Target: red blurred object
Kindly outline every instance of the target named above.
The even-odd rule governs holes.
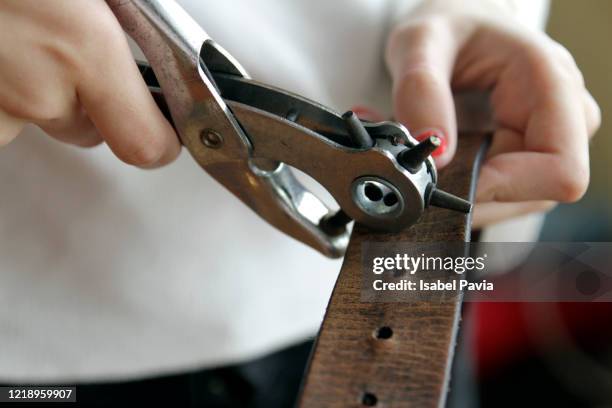
[[[558,318],[552,318],[543,322],[550,327],[541,327],[542,331],[549,332],[551,338],[568,334],[576,343],[586,347],[596,347],[612,341],[612,303],[607,302],[595,303],[574,303],[570,302],[549,304],[529,303],[486,303],[469,303],[467,313],[474,323],[475,336],[474,349],[479,375],[485,377],[503,369],[517,359],[529,357],[539,352],[535,346],[534,337],[530,330],[526,317],[536,312],[536,308],[545,307],[549,310],[554,309],[558,314]],[[561,329],[558,322],[562,324]]]

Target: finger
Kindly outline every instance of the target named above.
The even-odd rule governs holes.
[[[456,48],[456,41],[445,25],[428,22],[406,28],[395,38],[390,41],[387,57],[394,81],[393,97],[395,118],[409,129],[413,135],[419,135],[429,131],[435,132],[443,141],[441,146],[433,155],[437,165],[442,167],[449,163],[456,151],[456,135],[457,129],[453,99],[450,85],[450,81]]]
[[[479,228],[506,220],[512,218],[532,213],[548,211],[555,207],[556,203],[552,201],[527,201],[529,202],[505,203],[494,202],[484,203],[477,203],[474,208],[473,219],[472,224],[474,228]]]
[[[503,128],[498,128],[493,135],[491,143],[487,152],[487,159],[504,153],[523,151],[525,149],[525,145],[523,135],[518,132],[511,129]]]
[[[71,115],[61,119],[38,123],[36,124],[48,134],[56,139],[66,143],[73,144],[82,147],[92,147],[97,145],[103,141],[102,137],[98,133],[95,127],[83,109],[76,107]]]
[[[89,116],[101,135],[115,154],[126,163],[148,168],[163,165],[175,159],[180,150],[180,143],[174,131],[157,107],[132,58],[127,41],[121,28],[109,9],[105,8],[107,24],[112,26],[106,30],[104,53],[96,61],[96,68],[85,74],[78,88],[78,95]],[[100,81],[100,77],[104,77],[104,81]]]
[[[579,88],[583,88],[583,97],[587,130],[589,137],[593,136],[595,132],[599,127],[601,122],[601,114],[600,109],[594,98],[586,88],[584,77],[575,60],[568,49],[562,45],[553,41],[549,41],[558,56],[559,63],[571,72],[574,79]]]
[[[6,145],[12,141],[21,131],[25,125],[25,121],[15,118],[10,115],[2,110],[0,110],[0,147]]]
[[[526,126],[524,140],[524,150],[501,154],[488,158],[483,165],[477,197],[479,201],[509,201],[550,200],[566,202],[576,201],[584,194],[589,180],[589,166],[587,129],[583,109],[576,110],[575,101],[582,99],[581,90],[564,80],[552,69],[545,72],[541,86],[533,89],[533,104]]]
[[[580,169],[574,170],[568,160],[548,153],[528,152],[513,152],[499,155],[488,160],[482,165],[477,192],[477,200],[483,202],[489,201],[508,202],[538,200],[542,199],[564,202],[570,202],[578,200],[584,193],[589,179],[588,170]]]

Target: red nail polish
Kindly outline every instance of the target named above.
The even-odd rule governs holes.
[[[422,132],[415,137],[418,141],[422,141],[432,136],[437,136],[440,140],[440,145],[432,154],[433,157],[438,157],[446,151],[447,147],[447,140],[445,136],[442,132],[432,129]]]

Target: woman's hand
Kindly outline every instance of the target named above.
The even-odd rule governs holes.
[[[395,117],[407,126],[414,136],[432,129],[443,137],[445,142],[435,158],[441,168],[452,160],[457,144],[457,127],[451,90],[479,89],[491,91],[491,102],[497,127],[489,154],[483,165],[477,191],[474,224],[480,226],[514,216],[550,208],[557,202],[572,202],[582,197],[589,183],[588,141],[600,125],[600,110],[585,86],[581,73],[569,52],[542,32],[524,26],[506,10],[499,9],[489,2],[426,1],[419,11],[392,32],[388,42],[386,57],[393,79]],[[479,9],[466,10],[470,5]]]
[[[157,108],[135,64],[122,29],[104,0],[1,0],[0,5],[0,147],[17,136],[26,123],[34,123],[58,140],[81,146],[92,146],[105,141],[117,156],[127,163],[143,167],[153,167],[167,163],[176,157],[180,150],[180,144],[172,128]]]

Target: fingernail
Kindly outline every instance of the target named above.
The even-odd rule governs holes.
[[[418,141],[422,141],[432,136],[437,136],[440,140],[440,145],[432,154],[433,157],[438,157],[443,154],[446,150],[448,145],[447,140],[443,132],[435,129],[430,129],[420,133],[415,137]]]
[[[355,113],[359,119],[368,121],[373,122],[380,122],[385,120],[383,116],[375,110],[369,107],[361,105],[355,105],[350,109]]]

